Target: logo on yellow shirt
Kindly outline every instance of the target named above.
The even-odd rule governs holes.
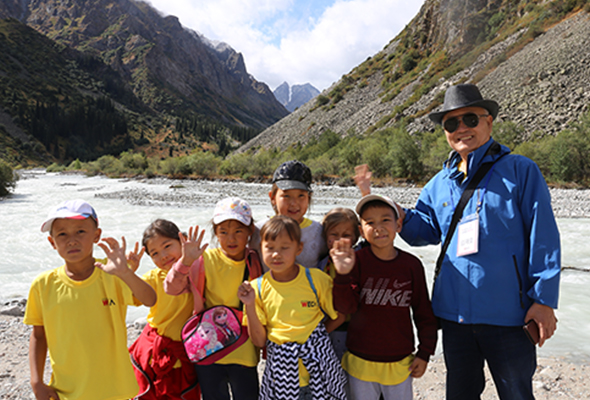
[[[317,302],[315,301],[302,301],[301,304],[303,308],[313,308],[317,307]]]
[[[115,306],[116,304],[114,300],[113,299],[103,298],[102,301],[103,305],[106,306]]]

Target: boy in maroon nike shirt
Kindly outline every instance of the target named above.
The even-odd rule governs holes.
[[[424,267],[415,256],[394,247],[394,240],[401,227],[398,211],[392,200],[381,195],[369,195],[362,198],[356,206],[356,210],[360,217],[362,235],[370,245],[354,253],[348,239],[342,239],[335,244],[330,252],[337,274],[334,280],[333,296],[335,309],[341,313],[352,314],[348,329],[347,350],[342,360],[343,369],[348,373],[351,399],[379,399],[380,394],[385,399],[412,400],[412,378],[419,378],[425,373],[430,355],[434,354],[437,338],[437,322],[432,310],[425,280]],[[418,351],[414,354],[415,348],[412,322],[417,327]]]

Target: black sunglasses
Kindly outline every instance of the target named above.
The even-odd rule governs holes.
[[[474,113],[468,113],[461,116],[456,117],[452,117],[443,122],[443,127],[447,132],[452,133],[456,131],[459,128],[461,120],[469,128],[475,128],[479,123],[479,119],[482,117],[486,117],[490,115],[488,114],[482,115],[478,115]]]

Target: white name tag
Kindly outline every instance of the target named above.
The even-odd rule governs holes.
[[[478,214],[472,214],[462,218],[458,226],[457,256],[463,256],[478,253],[479,222]]]

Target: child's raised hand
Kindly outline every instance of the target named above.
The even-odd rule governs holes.
[[[372,174],[367,164],[363,164],[355,167],[355,174],[353,178],[357,186],[361,192],[361,196],[365,196],[371,193],[371,184],[370,179],[371,181]]]
[[[103,240],[97,245],[102,248],[107,257],[107,265],[97,262],[95,263],[95,267],[99,268],[108,273],[120,277],[128,272],[135,273],[127,265],[127,260],[125,256],[126,242],[124,237],[121,238],[122,242],[122,246],[120,246],[118,241],[111,237],[101,239]]]
[[[181,261],[183,265],[190,266],[203,254],[208,245],[208,244],[201,245],[205,232],[205,230],[201,230],[199,234],[199,226],[189,228],[188,236],[186,238],[180,231],[179,236],[182,248],[182,256]]]
[[[240,301],[245,305],[250,305],[254,304],[255,300],[255,293],[249,281],[245,281],[239,286],[238,290],[237,295]]]
[[[423,376],[426,371],[428,362],[420,358],[416,357],[415,358],[409,368],[411,376],[414,378],[419,378]]]
[[[139,244],[137,241],[135,244],[134,250],[130,251],[127,255],[127,263],[129,267],[132,271],[136,272],[139,266],[140,262],[141,259],[145,251],[145,247],[142,247],[140,252],[139,249]]]
[[[338,274],[345,275],[349,273],[354,266],[355,262],[355,253],[350,239],[342,238],[342,239],[335,241],[330,251],[330,255],[334,264],[336,270]]]

